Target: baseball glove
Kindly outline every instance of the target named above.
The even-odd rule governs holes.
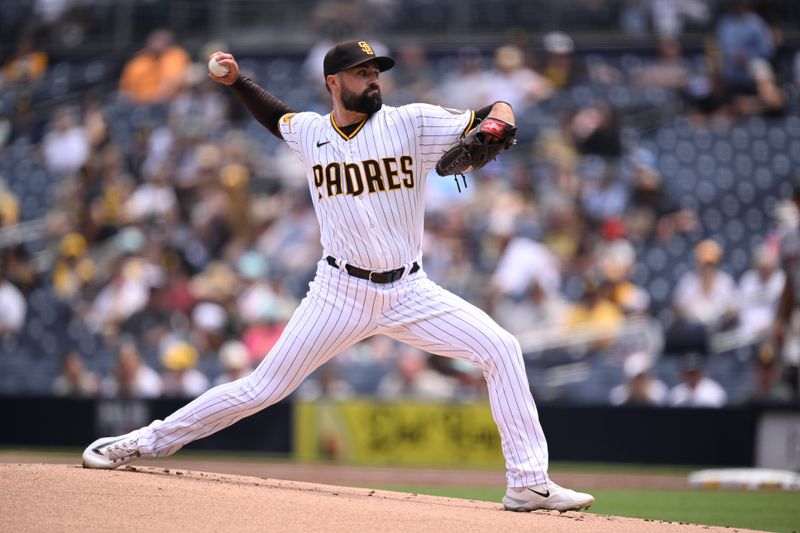
[[[500,152],[509,148],[515,143],[516,127],[499,119],[488,117],[467,133],[462,140],[442,155],[435,168],[439,176],[462,175],[480,168],[496,158]]]

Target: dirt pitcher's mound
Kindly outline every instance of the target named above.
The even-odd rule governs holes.
[[[0,531],[28,532],[51,531],[155,532],[196,531],[356,532],[377,531],[384,533],[407,531],[499,532],[503,531],[594,532],[725,531],[730,533],[736,529],[684,525],[573,512],[561,514],[557,512],[516,513],[504,512],[500,504],[393,492],[149,467],[129,467],[116,471],[88,470],[76,465],[22,464],[0,464]]]

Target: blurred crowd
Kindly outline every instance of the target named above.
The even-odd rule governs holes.
[[[20,137],[28,140],[57,186],[44,221],[50,247],[35,260],[22,244],[0,247],[0,338],[4,341],[25,331],[30,293],[46,287],[99,342],[110,361],[100,364],[76,347],[64,347],[52,392],[58,395],[121,397],[194,397],[211,386],[244,376],[269,352],[304,293],[321,254],[317,224],[301,168],[290,151],[256,128],[230,92],[206,79],[205,58],[219,43],[190,53],[166,30],[156,30],[122,68],[117,83],[39,116],[20,109],[0,115],[0,158]],[[624,140],[624,111],[602,101],[553,112],[554,119],[499,160],[471,176],[462,194],[450,180],[430,175],[423,266],[432,279],[483,308],[511,332],[527,338],[555,338],[555,347],[581,337],[580,357],[609,357],[618,366],[620,379],[606,400],[613,404],[717,406],[748,401],[797,401],[800,336],[798,241],[800,184],[778,208],[768,231],[752,253],[752,267],[738,277],[724,270],[725,247],[706,236],[698,213],[671,198],[652,153]],[[697,60],[686,57],[679,42],[682,26],[711,18],[711,2],[626,1],[625,24],[634,33],[652,8],[660,41],[657,56],[628,67],[590,60],[578,53],[571,35],[556,31],[536,39],[520,32],[489,53],[465,47],[452,56],[452,70],[442,74],[421,45],[383,46],[399,60],[384,81],[384,101],[392,106],[417,100],[457,108],[478,108],[499,99],[512,104],[518,116],[539,112],[559,94],[581,84],[663,88],[672,92],[695,129],[722,127],[746,116],[782,117],[791,112],[786,87],[800,83],[800,59],[791,73],[776,61],[781,35],[745,2],[735,2],[713,22],[717,36]],[[349,349],[313,375],[297,392],[303,398],[346,398],[362,392],[349,374],[355,368],[376,367],[371,393],[388,398],[473,399],[485,395],[483,377],[471,367],[377,337]],[[699,237],[690,252],[693,266],[669,289],[671,305],[661,313],[652,306],[651,288],[636,283],[634,275],[642,246],[666,246],[677,236]],[[723,332],[752,349],[751,388],[735,397],[704,371],[716,337]],[[35,84],[50,68],[47,54],[26,35],[2,67],[3,87]],[[301,71],[312,92],[307,108],[327,112],[320,57],[331,43],[325,39],[310,51]],[[620,342],[625,325],[643,320],[657,323],[666,335],[665,350]],[[0,178],[0,231],[12,229],[22,218],[20,200]],[[665,352],[679,357],[679,377],[668,384],[653,373],[656,362]],[[126,136],[109,108],[133,118]],[[566,363],[577,351],[562,350]],[[269,90],[271,81],[254,77]]]

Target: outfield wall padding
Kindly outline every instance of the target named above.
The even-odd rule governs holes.
[[[687,409],[631,407],[539,405],[539,414],[548,439],[551,461],[571,461],[719,466],[753,466],[756,462],[756,446],[759,423],[763,416],[773,412],[800,413],[800,405],[776,408],[761,406],[733,407],[718,409]],[[0,430],[0,447],[81,447],[99,436],[119,434],[166,416],[183,405],[189,400],[111,400],[0,396],[0,411],[4,415]],[[296,409],[292,401],[283,401],[216,434],[191,444],[186,448],[197,450],[262,452],[290,456],[308,444],[294,441],[306,434],[294,425],[312,418],[299,416],[303,409]],[[472,440],[485,447],[487,442],[497,443],[498,464],[502,464],[498,440],[487,438],[483,432],[464,432],[474,425],[469,420],[481,420],[489,416],[487,404],[428,404],[427,409],[408,409],[409,404],[360,400],[361,408],[372,403],[384,414],[382,421],[402,420],[406,432],[416,412],[435,423],[437,409],[447,413],[447,420],[459,422],[442,429],[466,442]],[[350,463],[434,465],[442,463],[442,454],[427,457],[423,446],[419,454],[409,454],[407,458],[384,460],[379,453],[364,457],[344,457]],[[469,449],[450,454],[459,464],[470,461]],[[351,425],[355,431],[370,431],[365,422]],[[393,404],[403,413],[402,417],[392,417]],[[486,417],[475,414],[482,409],[487,410]],[[465,411],[463,418],[456,412],[463,407]],[[433,442],[448,442],[438,436]],[[467,439],[473,433],[481,438]]]

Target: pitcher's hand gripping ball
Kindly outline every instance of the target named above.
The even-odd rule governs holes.
[[[462,140],[442,155],[436,166],[436,171],[440,176],[461,175],[483,167],[490,161],[494,160],[500,152],[508,149],[516,142],[515,137],[517,128],[506,122],[492,117],[487,117],[477,126],[468,132]]]
[[[216,57],[212,57],[209,61],[208,68],[212,75],[218,77],[222,77],[226,75],[229,71],[228,67],[221,64],[217,61]]]

